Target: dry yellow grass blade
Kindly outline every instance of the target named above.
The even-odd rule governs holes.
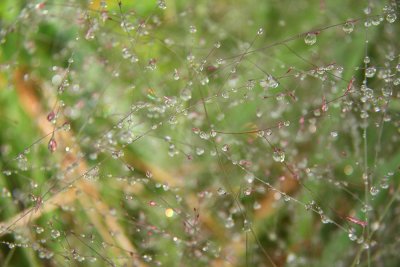
[[[0,225],[3,229],[13,227],[18,227],[26,225],[32,220],[36,219],[46,212],[50,212],[60,206],[71,202],[76,199],[78,199],[84,209],[88,211],[87,215],[102,237],[104,241],[110,244],[115,244],[116,246],[112,248],[116,254],[121,254],[121,250],[117,250],[116,247],[120,247],[128,260],[137,252],[115,217],[107,213],[110,209],[107,204],[102,201],[99,193],[95,185],[85,180],[80,179],[75,183],[75,187],[68,188],[64,191],[59,192],[45,201],[39,210],[37,207],[28,209],[17,215],[7,222]],[[29,115],[37,120],[37,124],[42,132],[46,134],[53,131],[52,125],[47,120],[46,113],[43,111],[38,98],[35,93],[36,87],[35,83],[31,80],[24,80],[25,72],[20,69],[15,72],[14,81],[21,105]],[[64,158],[62,161],[62,167],[64,168],[74,162],[80,162],[76,169],[65,177],[66,182],[74,177],[83,175],[89,169],[87,164],[84,160],[80,160],[75,156],[80,152],[75,148],[75,154]],[[57,134],[57,139],[64,144],[72,146],[74,141],[70,131]],[[78,190],[83,193],[77,198],[77,194]],[[146,266],[142,263],[138,262],[137,266]]]
[[[5,229],[9,227],[16,228],[25,226],[36,219],[47,213],[51,212],[61,206],[69,204],[78,199],[84,209],[88,211],[87,215],[96,229],[101,235],[105,242],[113,244],[120,248],[130,257],[135,254],[136,251],[131,243],[124,233],[123,229],[114,217],[109,214],[110,207],[102,201],[96,186],[92,183],[82,179],[78,179],[72,187],[68,187],[63,191],[56,193],[48,199],[44,201],[40,209],[32,208],[27,209],[16,215],[7,221],[0,224],[0,229]],[[51,133],[54,130],[52,125],[48,122],[46,113],[41,105],[36,92],[39,87],[39,83],[32,80],[24,80],[25,71],[20,69],[14,74],[14,81],[20,100],[21,104],[25,110],[31,117],[36,119],[36,123],[40,128],[41,132],[45,134]],[[72,132],[59,131],[56,135],[58,143],[65,146],[73,147],[73,153],[70,153],[60,159],[62,168],[65,169],[74,164],[79,163],[75,169],[66,175],[65,181],[71,181],[82,175],[90,169],[86,162],[76,157],[79,152],[79,147],[75,145]],[[136,169],[144,171],[148,170],[152,172],[154,179],[160,182],[165,183],[171,186],[181,186],[183,182],[162,169],[158,167],[143,161],[131,154],[126,154],[127,160]],[[224,239],[223,229],[215,222],[214,218],[203,212],[200,219],[211,232],[218,235],[220,240]],[[49,94],[50,90],[43,89],[41,92],[47,100],[50,107],[56,100],[54,95]],[[242,246],[236,243],[234,251],[239,251]],[[237,260],[232,256],[232,263]],[[138,266],[145,266],[140,262]],[[136,188],[140,191],[142,188]],[[196,197],[192,195],[192,199]]]

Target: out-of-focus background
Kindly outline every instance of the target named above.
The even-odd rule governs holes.
[[[1,0],[0,5],[0,259],[2,266],[396,266],[400,264],[397,230],[400,226],[399,202],[400,78],[398,4],[394,1],[255,1],[203,1],[165,0],[153,1]]]

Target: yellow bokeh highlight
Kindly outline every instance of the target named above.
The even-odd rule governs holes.
[[[351,175],[353,172],[353,167],[350,165],[346,165],[344,168],[344,173],[347,175]]]
[[[174,210],[171,208],[167,208],[165,211],[165,213],[166,217],[170,218],[171,217],[174,215]]]

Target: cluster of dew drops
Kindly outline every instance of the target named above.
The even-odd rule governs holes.
[[[211,148],[210,155],[215,160],[218,156],[222,155],[234,165],[246,172],[245,179],[247,187],[243,190],[245,196],[250,196],[254,191],[262,194],[266,191],[265,186],[252,186],[259,178],[249,171],[252,167],[256,170],[249,159],[236,159],[234,152],[235,148],[244,144],[231,137],[224,138],[216,129],[203,130],[201,121],[205,119],[195,112],[189,112],[184,108],[185,104],[193,100],[192,86],[194,81],[189,81],[188,86],[181,90],[178,97],[172,96],[161,97],[156,91],[150,88],[146,92],[146,98],[151,101],[136,104],[132,106],[131,113],[145,110],[149,110],[148,117],[154,121],[161,118],[159,122],[150,126],[149,133],[155,132],[165,124],[161,119],[166,119],[168,124],[172,129],[182,122],[179,114],[183,114],[197,123],[191,130],[191,134],[208,143],[212,140],[219,145],[217,151]],[[142,135],[134,135],[123,130],[132,126],[135,118],[129,115],[124,119],[119,121],[111,131],[107,131],[102,137],[92,143],[99,150],[106,146],[106,151],[110,153],[112,159],[117,161],[124,158],[124,149]],[[62,100],[57,100],[56,109],[49,112],[47,116],[47,121],[54,126],[54,132],[48,140],[47,149],[52,153],[57,154],[59,147],[57,137],[57,131],[71,131],[71,125],[68,120],[59,124],[60,110],[69,110],[70,119],[79,118],[78,111],[68,108]],[[200,158],[205,157],[208,148],[195,144],[180,144],[169,135],[165,135],[162,139],[168,146],[168,156],[175,159],[184,154],[186,160],[191,161],[196,157]],[[257,130],[255,136],[266,140],[272,160],[277,164],[290,164],[290,156],[285,153],[285,142],[280,142],[281,148],[270,143],[274,136],[275,130],[271,129]],[[195,54],[190,51],[186,58],[192,68],[197,70],[199,82],[203,87],[212,83],[208,75],[203,75],[204,70],[212,73],[220,67],[224,67],[227,61],[218,57],[213,65],[208,65],[207,59],[197,64]],[[50,83],[61,96],[68,87],[74,92],[81,92],[80,84],[71,84],[68,79],[69,71],[58,67],[53,67]],[[131,184],[144,183],[153,183],[156,189],[175,194],[176,203],[182,203],[182,197],[177,193],[178,189],[170,187],[167,183],[153,182],[153,172],[147,170],[142,177],[131,182]],[[367,18],[363,23],[366,28],[379,25],[384,22],[393,23],[398,19],[395,10],[390,7],[385,7],[383,15]],[[234,229],[237,223],[235,219],[241,208],[233,205],[220,212],[219,216],[224,219],[224,226],[228,229]],[[162,209],[166,218],[176,218],[181,215],[181,210],[163,204],[158,200],[150,200],[146,202],[149,207]],[[98,182],[103,178],[101,162],[92,167],[83,174],[83,179],[90,182]],[[271,74],[267,74],[259,80],[259,85],[266,92],[278,88],[280,84],[279,80]],[[314,200],[304,204],[305,210],[311,210],[319,215],[323,224],[334,223]],[[369,192],[372,197],[377,196],[381,190],[388,189],[393,172],[389,172],[381,179],[379,184],[370,187]],[[201,198],[212,199],[213,193],[219,198],[228,199],[232,192],[221,186],[214,191],[204,191],[199,194]],[[28,156],[31,149],[27,149],[16,157],[17,169],[23,172],[28,171],[30,167]],[[133,64],[141,64],[141,58],[127,46],[121,49],[122,59]],[[319,31],[311,31],[303,34],[304,43],[309,46],[318,44],[319,35],[324,33]],[[211,103],[217,99],[230,99],[239,94],[237,89],[223,90],[220,95],[213,95],[209,98]],[[31,246],[38,252],[40,258],[49,259],[53,257],[54,253],[45,248],[43,244],[35,243]],[[364,245],[366,250],[370,245],[364,242],[363,236],[357,235],[356,227],[348,227],[348,237],[352,240]],[[275,192],[275,198],[288,202],[296,199],[273,187],[268,183],[266,187]],[[351,34],[360,21],[348,20],[341,25],[343,31],[347,34]],[[146,72],[156,72],[158,67],[156,58],[149,58],[144,67]],[[70,253],[76,261],[96,261],[97,257],[84,256],[74,250]],[[58,240],[64,234],[53,225],[49,223],[51,240]],[[361,101],[365,102],[372,101],[374,95],[369,88],[363,87]],[[170,77],[175,81],[183,81],[183,70],[174,67]],[[369,64],[364,73],[367,78],[374,78],[378,72],[376,67]],[[92,40],[99,29],[93,25],[86,31],[85,40]],[[126,32],[131,32],[136,26],[126,21],[122,20],[120,27]],[[291,121],[283,120],[278,123],[277,129],[283,131],[291,126]],[[197,225],[198,215],[186,217],[187,225]],[[173,240],[178,244],[184,243],[181,239],[164,231],[163,235]],[[328,111],[327,104],[323,103],[320,109],[313,112],[316,117],[320,114]],[[195,25],[188,25],[187,32],[192,36],[197,34],[198,30]],[[233,77],[239,71],[239,63],[235,62],[229,71]],[[96,151],[86,156],[93,162],[97,162],[100,153]],[[242,223],[244,231],[249,231],[252,224],[247,217]],[[256,86],[256,80],[249,80],[244,87],[250,91]],[[350,217],[348,221],[365,227],[366,223],[356,218]],[[167,10],[167,3],[163,0],[157,0],[158,9]],[[135,196],[128,192],[124,197],[128,203],[135,200]],[[386,86],[382,92],[385,97],[391,97],[392,91]],[[3,170],[4,176],[10,176],[19,172],[15,170]],[[151,255],[144,254],[141,259],[148,262],[154,261]],[[256,199],[252,206],[255,211],[262,209],[260,204]],[[197,227],[187,227],[189,234],[196,235]],[[368,119],[368,110],[361,110],[361,119]],[[39,235],[45,231],[42,226],[35,226],[35,231]],[[23,234],[15,236],[21,245],[25,243]],[[310,132],[316,132],[315,120],[311,120]],[[332,139],[338,139],[338,131],[333,131],[329,134]],[[373,207],[366,205],[362,208],[365,213],[370,212]],[[212,49],[221,49],[221,43],[217,40]],[[259,36],[265,35],[264,31],[261,27],[256,33]],[[396,78],[392,83],[396,86],[400,84],[400,78]],[[176,111],[166,118],[162,117],[170,110]],[[2,194],[11,197],[11,193],[4,188]],[[203,248],[204,252],[212,247],[208,242]],[[75,66],[72,56],[68,61],[69,66]],[[221,114],[216,117],[217,121],[222,121],[225,115]],[[165,38],[164,43],[168,45],[175,41]],[[42,200],[32,196],[31,201],[37,203]],[[262,111],[257,111],[256,118],[263,117]],[[107,6],[106,1],[100,1],[102,9]],[[372,11],[367,7],[364,11],[368,16]],[[284,95],[277,95],[276,100],[284,99]],[[32,182],[32,189],[38,188],[37,183]],[[72,206],[65,206],[64,210],[73,210]],[[229,86],[235,87],[237,83],[230,81]],[[400,64],[396,64],[396,69],[400,74]],[[126,177],[118,177],[119,181],[126,181]],[[16,243],[7,242],[11,249]],[[120,74],[116,71],[113,75],[116,79]],[[366,55],[365,64],[369,63],[370,59]],[[66,147],[64,152],[69,152],[72,148]],[[350,167],[346,166],[345,171],[350,173]],[[213,253],[217,255],[219,250],[214,248]],[[134,171],[133,167],[128,167],[128,171]],[[380,226],[373,224],[372,230]],[[102,13],[103,18],[107,20],[107,15]],[[111,179],[112,175],[104,175]],[[310,172],[310,168],[303,168]],[[107,243],[102,245],[107,248]],[[143,31],[146,25],[142,25]]]

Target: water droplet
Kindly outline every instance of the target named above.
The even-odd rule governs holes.
[[[205,132],[201,131],[199,135],[201,139],[207,140],[210,139],[210,134],[209,134]]]
[[[226,90],[222,92],[221,95],[224,99],[228,99],[229,97],[229,92],[230,91]]]
[[[187,57],[187,59],[189,62],[193,62],[195,58],[195,56],[190,52]]]
[[[259,28],[257,32],[257,35],[262,35],[264,32],[263,28]]]
[[[191,99],[192,97],[192,95],[191,90],[186,88],[187,89],[183,89],[180,94],[180,98],[184,101],[187,101]]]
[[[223,196],[221,195],[226,195],[227,194],[225,190],[222,188],[218,188],[217,191],[218,195]]]
[[[253,205],[253,209],[256,210],[260,209],[261,208],[261,204],[259,202],[255,201]]]
[[[251,90],[254,89],[254,88],[256,84],[255,80],[249,80],[246,82],[246,86],[247,90]]]
[[[284,162],[285,158],[285,154],[282,150],[278,149],[275,149],[274,153],[273,151],[273,157],[274,161],[279,162]]]
[[[220,58],[216,60],[217,65],[221,65],[224,64],[225,61],[222,59]]]
[[[203,86],[209,83],[209,79],[206,75],[204,78],[200,80],[201,85],[203,85]]]
[[[113,158],[116,159],[120,158],[124,156],[124,152],[121,150],[115,150],[117,151],[112,151],[112,153],[111,153]]]
[[[251,195],[252,191],[252,189],[250,188],[246,188],[244,191],[244,195],[247,196]]]
[[[155,92],[152,88],[148,88],[147,91],[147,96],[150,100],[159,101],[160,101],[159,97],[157,96]]]
[[[122,51],[122,56],[124,59],[128,59],[132,56],[128,48],[123,48]]]
[[[327,224],[332,222],[331,221],[326,215],[322,214],[319,216],[321,216],[321,220],[323,224]]]
[[[371,186],[370,191],[371,195],[374,196],[378,194],[379,193],[379,189],[377,187]]]
[[[371,27],[372,23],[372,20],[368,18],[367,18],[364,23],[364,25],[366,28]],[[368,42],[368,40],[365,41]]]
[[[83,175],[84,179],[85,179],[89,181],[97,181],[99,178],[99,167],[97,166],[95,166]]]
[[[51,236],[53,239],[57,239],[60,235],[60,232],[57,230],[53,230],[55,229],[51,230]]]
[[[312,33],[307,33],[304,39],[304,42],[308,45],[312,45],[316,43],[317,38],[316,33],[314,33],[310,32]]]
[[[18,154],[17,161],[17,165],[20,170],[25,171],[28,169],[28,161],[25,155],[21,154],[19,156]]]
[[[53,112],[55,111],[51,111],[47,116],[47,120],[50,122],[54,123],[55,121],[56,114]]]
[[[177,81],[178,80],[180,79],[179,71],[176,69],[174,69],[173,78],[173,79]]]
[[[389,186],[388,177],[387,179],[386,177],[382,179],[380,183],[380,187],[383,189],[387,189]]]
[[[347,21],[343,26],[342,28],[345,33],[350,34],[352,31],[353,33],[354,27],[354,23],[351,21]]]
[[[278,82],[272,75],[268,75],[266,78],[260,81],[260,86],[264,88],[265,89],[271,88],[275,88],[278,87],[279,83]]]
[[[69,122],[65,122],[62,126],[62,129],[65,131],[70,131],[71,127],[70,123]]]
[[[52,83],[53,85],[58,87],[59,86],[61,85],[62,81],[62,76],[58,74],[57,74],[53,76],[52,79]]]
[[[221,150],[225,152],[227,152],[229,149],[229,145],[226,144],[222,146]]]
[[[362,206],[361,211],[364,213],[370,212],[372,210],[372,206],[370,205],[365,204],[365,205]]]
[[[372,66],[373,67],[368,67],[365,72],[366,77],[371,78],[375,75],[376,71],[376,68]]]
[[[291,200],[291,197],[289,195],[285,194],[283,194],[283,198],[285,202],[287,202]]]
[[[245,176],[245,181],[246,179],[247,183],[251,183],[249,184],[253,183],[253,182],[255,178],[255,176],[251,173],[247,173]]]
[[[189,32],[192,34],[196,33],[197,31],[196,27],[192,25],[189,27]]]
[[[367,119],[369,116],[368,112],[364,110],[362,110],[360,114],[360,118],[365,119]]]
[[[348,236],[351,241],[355,241],[357,238],[356,233],[355,235],[355,230],[354,228],[350,228],[348,231]]]
[[[201,155],[203,155],[205,150],[202,148],[196,148],[196,154],[200,156]]]
[[[249,220],[245,219],[243,223],[243,230],[244,232],[248,232],[251,231],[252,224]]]
[[[306,210],[308,211],[313,209],[315,204],[315,201],[311,201],[311,202],[306,204],[305,207]]]
[[[165,0],[158,0],[157,3],[157,5],[160,9],[165,10],[167,8]]]
[[[393,23],[395,22],[397,18],[396,13],[392,12],[393,13],[390,13],[386,15],[386,19],[389,23]]]
[[[135,63],[139,61],[139,59],[136,55],[132,54],[130,60],[132,63]],[[118,74],[116,77],[120,76],[119,75],[117,71],[116,74]]]
[[[214,138],[215,137],[217,136],[217,133],[213,128],[210,132],[210,136]]]
[[[232,228],[234,226],[234,222],[232,217],[228,217],[225,223],[225,227],[228,228]]]
[[[371,14],[372,9],[371,8],[370,6],[366,6],[368,7],[364,8],[363,12],[367,15]]]

